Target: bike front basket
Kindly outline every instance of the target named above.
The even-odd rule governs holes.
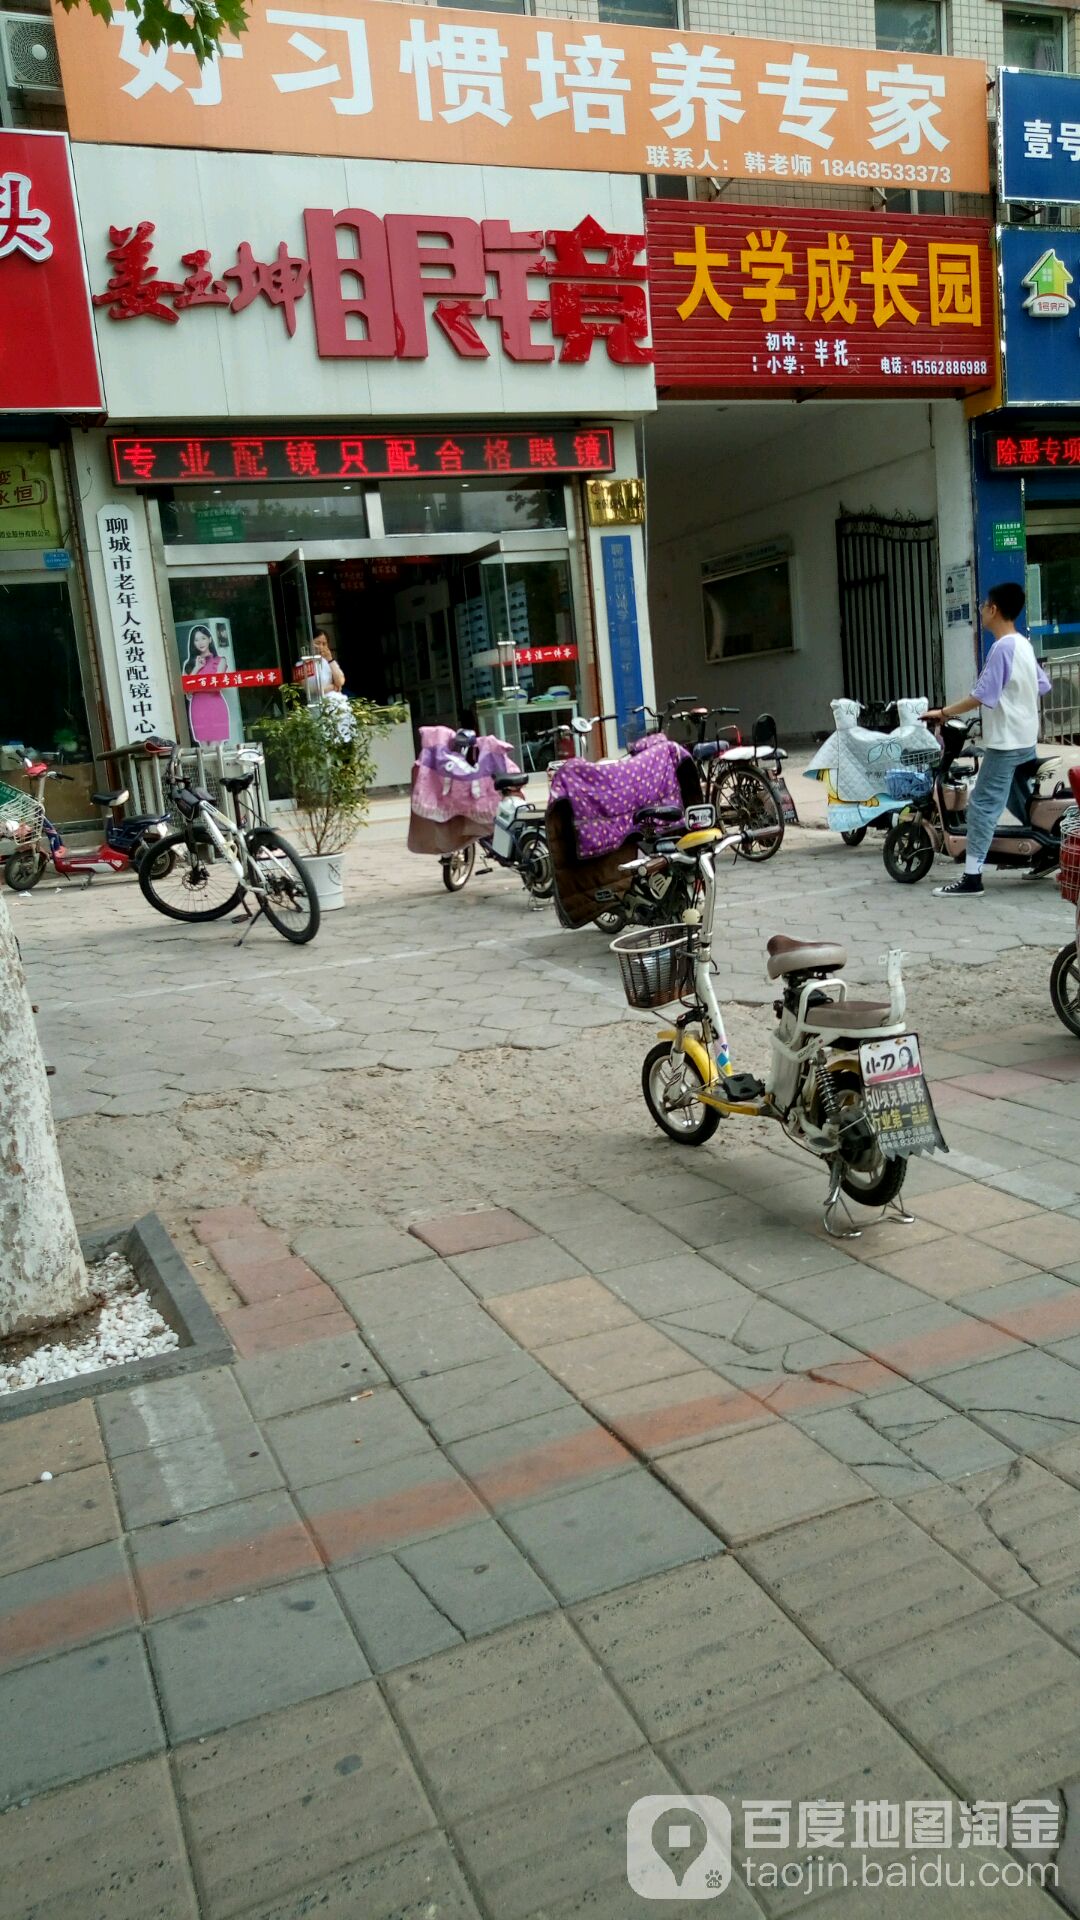
[[[691,991],[693,983],[693,961],[689,951],[689,930],[681,925],[665,925],[649,929],[636,929],[621,935],[610,944],[619,964],[625,995],[630,1006],[641,1009],[657,1008],[679,1000]]]
[[[34,837],[40,829],[44,816],[44,808],[33,796],[0,780],[0,840],[13,840],[17,843]]]

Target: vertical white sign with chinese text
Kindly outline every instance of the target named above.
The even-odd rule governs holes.
[[[172,709],[167,687],[163,683],[158,660],[156,608],[146,589],[144,563],[138,548],[136,514],[143,510],[125,501],[109,501],[98,510],[97,521],[126,735],[117,745],[135,744],[153,734],[172,735]]]

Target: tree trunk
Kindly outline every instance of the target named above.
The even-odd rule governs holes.
[[[89,1282],[64,1182],[43,1059],[10,916],[0,892],[0,1336],[34,1331],[83,1312],[92,1304]]]

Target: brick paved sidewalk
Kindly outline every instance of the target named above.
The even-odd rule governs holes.
[[[625,1920],[639,1905],[624,1879],[625,1814],[637,1796],[673,1791],[764,1799],[1007,1801],[1075,1794],[1080,1776],[1080,1248],[1080,1057],[1050,1038],[993,1067],[963,1041],[938,1087],[957,1154],[910,1171],[914,1227],[884,1224],[843,1245],[820,1232],[821,1174],[786,1147],[677,1156],[662,1175],[577,1186],[544,1183],[471,1214],[282,1230],[243,1206],[200,1214],[194,1232],[237,1299],[223,1317],[238,1353],[234,1364],[0,1425],[0,1795],[4,1816],[0,1914],[176,1920],[196,1914],[363,1920]],[[834,1894],[735,1882],[717,1912],[1033,1917],[1061,1910],[1032,1887]],[[953,1866],[1009,1862],[955,1841]]]

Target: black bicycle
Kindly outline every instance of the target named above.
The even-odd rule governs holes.
[[[232,819],[218,809],[211,794],[190,784],[183,774],[179,747],[172,741],[153,739],[144,743],[151,752],[169,761],[163,784],[166,800],[182,822],[178,830],[155,843],[155,860],[140,863],[139,885],[147,901],[164,916],[188,923],[216,920],[241,907],[248,920],[241,942],[261,915],[288,941],[302,945],[315,937],[320,925],[320,908],[311,874],[289,841],[258,819],[249,802],[260,754],[239,752],[246,771],[221,782],[233,798],[236,816]],[[164,872],[166,853],[176,856]],[[249,904],[249,894],[258,902],[254,913]]]

